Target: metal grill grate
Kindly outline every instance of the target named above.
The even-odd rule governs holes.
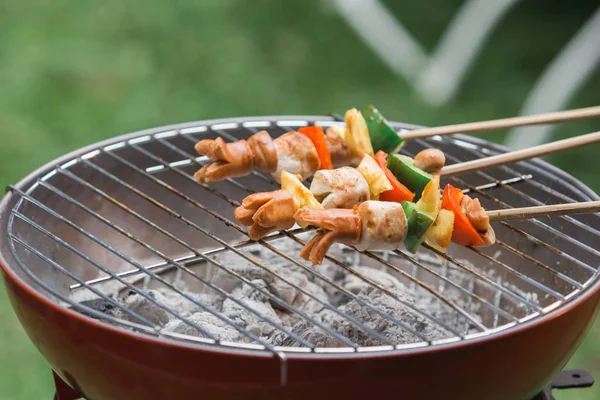
[[[362,296],[345,288],[318,269],[310,267],[295,254],[281,250],[282,243],[304,244],[308,233],[300,228],[273,234],[256,244],[245,237],[245,230],[233,219],[233,210],[247,194],[277,188],[269,177],[256,171],[246,178],[232,179],[206,187],[197,184],[192,175],[207,159],[193,155],[193,146],[199,139],[220,136],[233,142],[266,128],[274,136],[312,123],[324,126],[339,123],[327,118],[242,119],[209,125],[196,124],[148,134],[144,133],[81,153],[49,170],[26,187],[9,187],[20,198],[11,214],[7,231],[14,260],[35,285],[57,300],[91,316],[144,333],[172,339],[271,352],[282,361],[282,383],[286,377],[285,361],[287,352],[365,352],[431,346],[489,335],[540,317],[573,299],[595,280],[600,254],[595,248],[600,232],[600,215],[555,217],[499,224],[497,230],[498,244],[484,249],[452,247],[447,256],[427,246],[414,256],[403,251],[358,253],[341,245],[341,257],[326,257],[328,263],[403,304],[409,312],[427,320],[449,334],[447,339],[433,340]],[[589,196],[549,166],[535,160],[454,177],[448,181],[478,196],[486,209],[589,200]],[[290,286],[383,345],[363,347],[282,298],[256,285],[217,257],[226,254],[263,270],[275,280]],[[214,284],[206,273],[209,265],[268,297],[271,302],[335,337],[344,347],[321,348]],[[343,296],[414,336],[413,343],[398,343],[373,329],[366,321],[350,315],[280,274],[264,262],[265,252]],[[241,326],[176,284],[183,278],[242,307],[297,343],[298,347],[279,347]],[[246,338],[247,343],[220,341],[216,336],[148,292],[154,284],[166,288],[233,328]],[[464,322],[460,329],[441,320],[424,306],[408,302],[393,291],[356,269],[359,264],[387,270],[412,289],[426,292],[432,300]],[[444,151],[450,164],[498,153],[494,145],[458,136],[411,141],[402,151],[411,156],[423,148],[434,146]],[[117,302],[112,295],[127,288],[157,307],[203,334],[204,338],[161,331],[157,323]],[[77,301],[75,294],[81,291],[92,293],[128,316],[117,317],[103,313]],[[459,305],[450,291],[464,299]]]

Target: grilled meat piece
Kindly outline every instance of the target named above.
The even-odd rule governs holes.
[[[265,172],[270,173],[274,172],[277,168],[278,160],[278,154],[272,139],[268,132],[263,130],[251,136],[248,140],[248,144],[254,157],[254,166],[259,169]]]
[[[227,143],[220,137],[214,140],[208,139],[199,141],[195,146],[196,151],[201,154],[217,161],[215,161],[205,165],[193,175],[199,183],[206,184],[222,180],[231,177],[238,177],[248,175],[252,170],[254,165],[253,160],[253,155],[246,141],[242,140],[230,143]]]
[[[281,172],[284,170],[294,175],[301,175],[303,180],[314,174],[320,167],[320,160],[316,149],[311,140],[304,135],[298,132],[288,132],[273,141],[277,152],[278,162],[276,170],[272,175],[273,179],[278,182],[280,181]]]
[[[316,235],[305,245],[300,254],[303,259],[311,261],[313,265],[321,264],[326,253],[333,243],[338,242],[354,246],[360,251],[369,250],[388,250],[397,248],[403,241],[407,233],[408,226],[402,206],[398,203],[374,201],[367,201],[352,210],[338,209],[316,210],[298,210],[294,217],[298,221],[315,225],[320,228]]]
[[[320,170],[315,173],[310,188],[310,190],[325,209],[334,208],[342,208],[349,209],[369,199],[370,192],[369,187],[363,176],[354,168],[348,167],[342,167],[332,170]]]
[[[432,174],[439,175],[446,161],[443,152],[437,149],[433,148],[429,148],[422,151],[415,155],[414,160],[414,165],[418,168]]]
[[[254,240],[258,240],[270,233],[270,232],[289,229],[295,224],[294,215],[296,211],[296,207],[292,197],[287,191],[279,189],[275,191],[258,193],[248,196],[243,200],[242,205],[237,208],[234,213],[235,218],[243,225],[251,227],[248,233],[249,237]]]

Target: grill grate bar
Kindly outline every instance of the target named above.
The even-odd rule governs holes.
[[[578,289],[584,289],[582,284],[567,276],[562,273],[555,270],[542,263],[538,260],[513,247],[497,238],[496,243],[501,247],[505,248],[514,253],[517,254],[540,267],[557,276],[561,279],[569,283],[573,286]]]
[[[314,345],[304,340],[287,329],[260,312],[238,300],[222,289],[196,274],[195,272],[157,250],[92,210],[45,182],[42,182],[43,185],[61,197],[70,202],[109,226],[121,234],[133,241],[187,273],[195,279],[210,287],[226,298],[232,301],[259,317],[305,346],[314,349]],[[279,304],[302,316],[323,329],[328,330],[301,311],[296,309],[278,297],[258,287],[245,278],[234,272],[227,269],[217,262],[206,256],[205,260],[219,268],[229,273],[268,297]],[[129,210],[132,215],[139,219],[158,231],[181,244],[190,250],[195,251],[192,247],[186,244],[133,211]],[[70,178],[92,189],[94,187],[79,179],[68,171],[58,170],[63,173],[68,172]],[[188,300],[194,299],[177,288],[177,292]],[[93,190],[110,201],[110,196],[104,194],[99,189]],[[111,201],[114,204],[127,211],[127,207],[115,201]],[[358,347],[352,341],[344,342],[351,347]],[[135,261],[126,256],[126,261],[134,265]],[[199,301],[195,300],[193,302],[198,305]],[[244,329],[240,327],[232,322],[237,328]],[[201,254],[196,252],[197,257]],[[336,333],[332,330],[331,334]]]
[[[560,300],[564,300],[564,296],[539,282],[527,276],[504,263],[474,247],[468,247],[471,251],[512,273],[524,280],[526,282],[530,284]]]
[[[377,261],[398,273],[407,278],[441,300],[444,303],[466,318],[476,327],[483,332],[487,331],[487,327],[480,322],[456,304],[448,299],[441,293],[432,288],[428,285],[422,283],[416,278],[395,266],[389,262],[369,251],[366,251],[362,253]],[[420,262],[410,257],[405,258],[415,265],[426,269]]]
[[[513,184],[531,180],[534,176],[530,174],[522,174],[509,179],[501,180],[496,180],[487,184],[477,186],[477,189],[482,190],[490,189],[500,187],[507,187]],[[463,194],[467,194],[472,190],[468,189],[463,189]]]
[[[437,250],[425,243],[421,245],[430,250],[439,256],[443,258],[452,263],[458,267],[469,272],[488,284],[492,286],[500,291],[517,299],[528,306],[537,311],[541,311],[543,309],[541,307],[522,296],[501,285],[500,285],[484,275],[474,270],[458,260],[448,255]]]
[[[474,293],[472,289],[471,290],[467,289],[451,280],[447,277],[427,267],[415,258],[410,256],[405,253],[398,250],[394,250],[393,253],[403,258],[412,262],[416,265],[440,279],[442,283],[448,283],[463,293],[469,295],[469,302],[475,299],[484,304],[492,310],[500,314],[511,321],[517,321],[517,318],[511,314],[497,307]],[[469,286],[473,286],[475,284],[470,282]],[[470,278],[474,278],[472,274]],[[447,268],[445,270],[447,274]]]
[[[25,222],[30,225],[43,234],[51,238],[83,259],[109,275],[114,273],[86,255],[68,243],[15,210],[12,215],[17,216]],[[121,281],[120,278],[116,278],[127,287],[162,309],[169,313],[175,317],[180,319],[212,340],[216,343],[219,343],[214,336],[196,324],[160,302],[156,300],[144,291],[125,281]],[[11,187],[12,190],[20,194],[23,198],[39,207],[43,210],[59,220],[66,223],[74,229],[83,234],[86,231],[74,224],[69,224],[69,221],[61,215],[44,206],[40,206],[40,203],[14,187]],[[75,303],[66,297],[61,295],[49,288],[48,288],[53,294],[72,304],[78,305],[80,303]],[[100,313],[108,317],[111,317],[106,314]],[[120,322],[116,318],[115,322]],[[84,306],[87,310],[89,307]],[[47,286],[44,282],[43,286]],[[120,308],[123,309],[122,305]]]
[[[536,244],[541,246],[554,253],[565,258],[570,261],[595,274],[596,270],[592,268],[587,264],[572,256],[552,246],[530,234],[503,221],[501,221],[498,223],[514,232],[519,234],[524,237]]]
[[[154,279],[206,311],[210,313],[242,334],[251,339],[259,343],[276,355],[280,353],[268,342],[234,323],[217,311],[203,303],[198,301],[151,271],[149,271],[142,265],[96,237],[87,231],[25,193],[21,192],[21,196],[26,198],[30,202],[41,208],[45,211],[56,217],[85,236],[123,260],[143,270]],[[88,212],[99,220],[118,231],[117,226],[100,215],[89,209]],[[198,330],[217,342],[220,342],[212,335],[201,328]],[[119,231],[131,240],[136,241],[134,236],[124,231]],[[176,312],[171,314],[182,320],[187,320]],[[143,241],[139,241],[141,245],[147,247],[148,250],[153,251],[152,247],[144,244]],[[42,181],[38,181],[38,183],[47,185],[46,187],[51,190],[53,187]],[[197,324],[192,323],[191,327],[199,328]],[[58,239],[55,235],[51,234],[54,240]],[[57,189],[55,193],[59,195],[61,192]],[[78,201],[72,203],[78,206]],[[159,252],[155,250],[157,255],[160,257]],[[174,265],[176,263],[170,260]],[[167,307],[171,312],[173,310]],[[82,205],[84,208],[88,208]]]
[[[87,284],[81,279],[51,259],[50,258],[16,236],[10,232],[9,236],[13,241],[19,244],[37,257],[65,275],[74,280],[116,308],[120,309],[140,322],[152,328],[157,332],[161,329],[157,325],[135,312],[127,308],[121,306],[117,301],[91,286]],[[35,225],[30,219],[17,212],[14,215],[21,220],[33,226]]]
[[[475,278],[472,274],[469,279],[468,290],[470,292],[474,292],[475,288]],[[490,307],[494,312],[494,319],[497,319],[499,314],[501,314],[496,310],[501,310],[501,308],[494,304],[493,307],[494,308]],[[473,298],[469,297],[467,304],[467,308],[471,308],[473,303]],[[466,335],[467,335],[469,331],[467,326],[464,333]],[[511,321],[517,323],[519,321],[515,318],[516,319]],[[448,268],[445,269],[445,270],[447,274]],[[506,314],[510,315],[511,314],[505,313]]]
[[[173,259],[176,261],[181,262],[186,266],[195,264],[204,261],[203,257],[194,256],[194,253]],[[207,256],[219,254],[229,250],[225,247],[220,247],[200,253],[204,256]],[[85,281],[85,283],[91,285],[97,284],[115,279],[109,276],[107,276]],[[257,243],[252,240],[243,240],[231,245],[235,248],[243,248]],[[150,270],[154,270],[171,267],[169,263],[165,262],[160,262],[155,264],[145,267]],[[115,274],[121,277],[127,277],[143,273],[136,269],[132,269]],[[282,233],[278,232],[264,238],[265,241],[269,241],[285,237]],[[78,289],[83,287],[83,285],[79,283],[68,286],[70,290]],[[299,232],[304,232],[305,230],[301,228],[293,229],[294,233]],[[90,163],[89,165],[93,165],[95,168],[95,165]]]
[[[253,284],[246,278],[230,270],[214,260],[206,256],[204,256],[190,245],[159,226],[153,223],[92,185],[68,171],[60,169],[59,171],[79,183],[90,189],[126,212],[144,222],[161,233],[194,253],[197,257],[201,257],[206,261],[214,265],[218,268],[230,274],[270,298],[277,303],[291,311],[300,315],[308,321],[335,336],[339,335],[341,338],[345,338],[329,328],[315,320],[302,311],[291,305],[282,299],[260,288]],[[320,304],[324,307],[346,318],[367,332],[377,337],[378,339],[393,345],[388,339],[367,327],[352,317],[323,301],[314,295],[283,277],[275,272],[265,268],[268,272],[279,279]],[[207,235],[208,232],[191,221],[186,218],[181,216],[177,217],[176,213],[161,203],[161,208],[184,223],[197,231]],[[259,315],[262,318],[266,320],[285,333],[289,335],[303,344],[309,343],[308,347],[314,347],[308,342],[304,341],[281,326],[277,323],[270,320],[266,317]],[[248,306],[233,298],[226,292],[203,279],[198,279],[203,282],[246,309],[251,310]],[[351,341],[343,342],[353,347],[359,347]],[[142,195],[142,192],[136,191],[136,194]],[[106,171],[106,176],[113,175]],[[250,257],[243,257],[245,258],[252,262]],[[148,201],[147,195],[142,196]],[[197,275],[193,274],[197,279]]]

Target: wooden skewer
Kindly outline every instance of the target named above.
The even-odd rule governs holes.
[[[558,151],[575,148],[594,143],[600,142],[600,131],[549,143],[525,149],[519,150],[484,158],[446,166],[441,169],[441,176],[450,176],[475,170],[487,168],[498,165],[512,163],[541,156]]]
[[[592,213],[600,212],[600,201],[590,201],[588,202],[581,202],[561,204],[539,206],[519,208],[514,208],[486,211],[490,221],[503,221],[517,219],[526,219],[535,218],[541,216],[570,215]]]
[[[600,117],[600,106],[533,115],[507,118],[487,121],[460,124],[431,128],[419,129],[400,133],[401,137],[406,140],[429,137],[437,135],[447,135],[459,133],[480,132],[505,129],[522,126],[546,124],[577,120],[595,117]]]

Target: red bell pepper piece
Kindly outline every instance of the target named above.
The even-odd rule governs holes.
[[[321,169],[333,169],[333,166],[328,146],[326,141],[324,132],[322,128],[318,126],[309,126],[298,129],[298,132],[306,136],[311,140],[315,147],[317,151],[321,164]]]
[[[454,216],[454,226],[451,241],[463,246],[482,246],[485,244],[480,235],[470,222],[466,215],[462,214],[461,202],[464,196],[463,192],[459,189],[447,184],[443,192],[442,199],[442,208],[453,212]]]
[[[410,191],[407,187],[400,183],[391,171],[387,167],[387,158],[388,154],[380,150],[375,156],[375,160],[384,172],[386,177],[392,186],[393,189],[380,194],[379,200],[384,201],[401,203],[404,201],[413,201],[415,194]]]

